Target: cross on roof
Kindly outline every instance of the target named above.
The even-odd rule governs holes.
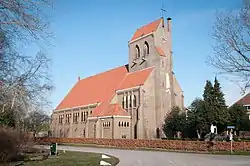
[[[164,17],[164,12],[167,12],[166,8],[165,10],[163,3],[162,6],[160,10],[161,10],[162,17]]]

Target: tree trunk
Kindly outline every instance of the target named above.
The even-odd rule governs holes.
[[[12,110],[14,106],[16,97],[16,92],[14,92],[14,96],[12,102],[10,110],[11,109]]]
[[[5,104],[3,104],[2,111],[3,114],[5,110],[4,111],[5,107]]]
[[[196,130],[198,139],[201,139],[201,132],[200,134],[198,130]]]

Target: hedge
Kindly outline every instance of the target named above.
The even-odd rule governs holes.
[[[83,138],[51,138],[45,137],[47,138],[37,138],[36,140],[37,144],[52,143],[52,142],[61,143],[71,143],[84,144],[103,145],[108,147],[129,148],[135,149],[138,148],[158,148],[170,150],[191,151],[230,151],[230,146],[231,148],[230,142],[213,142],[195,141],[173,140],[148,140],[120,139],[105,139]],[[250,142],[233,142],[233,150],[236,151],[250,151]]]

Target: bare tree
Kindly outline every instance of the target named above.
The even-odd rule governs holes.
[[[36,41],[41,40],[46,41],[50,34],[48,31],[49,27],[49,22],[48,18],[49,16],[45,14],[44,10],[45,11],[52,7],[52,3],[48,0],[0,0],[0,32],[4,33],[7,39],[12,39],[8,42],[13,41],[12,44],[16,44],[16,41],[31,41],[29,40]]]
[[[214,31],[213,35],[216,42],[213,48],[215,54],[209,57],[209,63],[220,71],[219,73],[225,74],[229,74],[230,76],[234,76],[235,81],[241,85],[242,91],[245,92],[250,86],[250,2],[246,0],[243,6],[238,13],[229,12],[223,13],[218,13],[217,16],[216,21],[214,25]]]
[[[49,22],[44,12],[50,4],[48,0],[0,0],[0,107],[0,111],[4,112],[8,109],[14,112],[16,120],[16,126],[18,126],[19,121],[22,121],[26,114],[34,107],[48,106],[48,101],[47,96],[53,88],[50,75],[49,68],[50,60],[43,51],[38,52],[36,56],[30,55],[25,55],[20,52],[18,46],[30,42],[36,42],[41,47],[40,43],[49,44],[50,35],[49,30]]]
[[[50,117],[48,115],[41,111],[37,110],[30,112],[27,117],[26,117],[24,121],[25,127],[26,130],[29,131],[33,132],[35,134],[33,135],[37,134],[44,129],[45,130],[47,130],[49,125]]]
[[[0,70],[0,76],[2,76],[0,90],[0,107],[2,104],[2,112],[4,112],[7,107],[15,114],[16,120],[16,125],[17,127],[19,122],[32,107],[39,107],[48,106],[49,102],[47,97],[53,88],[49,72],[49,65],[50,61],[44,53],[40,52],[35,56],[21,56],[15,53],[16,54],[6,52],[4,55],[5,60],[2,64],[6,64],[6,68]]]

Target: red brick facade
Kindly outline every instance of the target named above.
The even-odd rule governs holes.
[[[157,148],[169,150],[191,151],[230,151],[230,142],[222,142],[206,143],[202,141],[192,141],[170,140],[141,140],[119,139],[108,139],[76,138],[39,138],[38,140],[37,138],[37,143],[49,143],[53,142],[62,143],[72,143],[87,144],[100,145],[104,145],[108,147],[128,148],[132,149],[141,148]],[[233,150],[236,151],[250,151],[250,142],[233,142]]]

